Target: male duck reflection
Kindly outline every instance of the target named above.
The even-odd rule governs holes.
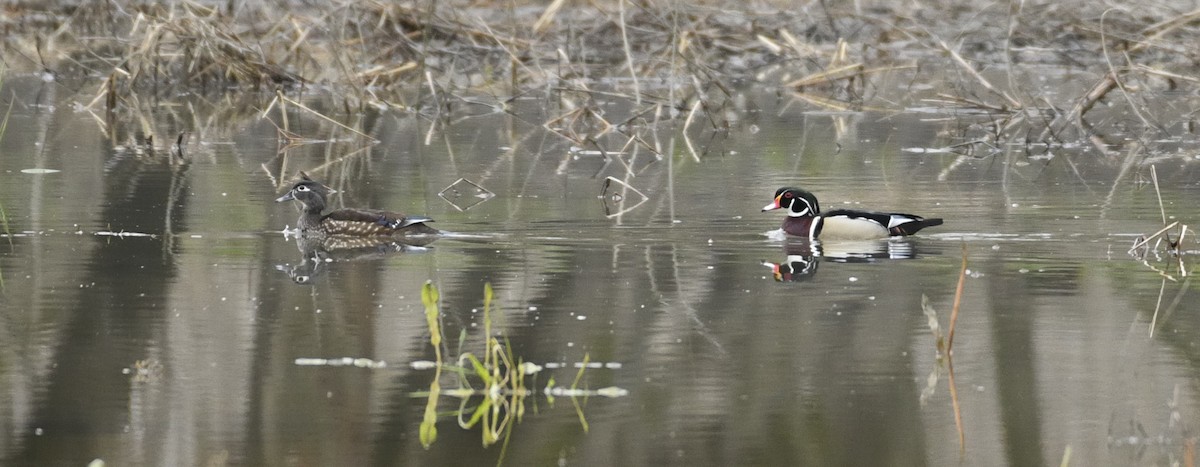
[[[381,210],[346,208],[333,210],[327,214],[322,214],[326,207],[328,195],[336,193],[334,189],[315,181],[302,171],[300,181],[294,184],[289,191],[277,199],[276,202],[297,201],[302,207],[297,227],[303,235],[329,238],[334,237],[367,237],[379,239],[401,237],[411,235],[435,235],[441,232],[425,224],[434,220],[423,216],[408,216],[403,214]]]
[[[815,195],[803,189],[791,187],[777,189],[773,202],[764,207],[763,211],[785,208],[788,214],[781,227],[786,234],[813,239],[819,238],[848,239],[872,239],[911,235],[926,227],[941,225],[944,221],[939,218],[926,219],[915,215],[899,213],[887,213],[840,209],[822,213]]]
[[[917,258],[917,244],[907,239],[894,239],[890,241],[879,241],[879,239],[847,240],[846,239],[827,242],[786,242],[784,249],[787,258],[782,262],[763,261],[762,265],[772,269],[772,274],[775,280],[781,282],[796,282],[808,280],[815,276],[820,262],[824,261],[836,263],[867,263],[885,260],[901,260]]]

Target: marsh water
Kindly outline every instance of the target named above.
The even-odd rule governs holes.
[[[1159,247],[1134,257],[1130,245],[1163,226],[1154,177],[1169,221],[1193,222],[1197,215],[1196,137],[1181,126],[1159,139],[1054,147],[998,146],[968,154],[949,150],[968,116],[917,107],[895,112],[827,112],[769,92],[743,91],[727,130],[698,121],[643,134],[636,145],[616,131],[583,148],[549,131],[542,98],[518,99],[507,113],[476,108],[449,121],[392,110],[342,114],[335,105],[321,107],[378,140],[374,144],[293,107],[286,125],[303,140],[281,151],[280,117],[263,117],[271,95],[251,103],[194,100],[137,115],[99,116],[84,107],[94,94],[28,76],[6,80],[3,94],[19,96],[0,144],[0,201],[6,220],[0,255],[0,465],[29,465],[261,465],[1046,465],[1162,465],[1192,456],[1200,397],[1200,330],[1190,277],[1194,237],[1185,237],[1182,262]],[[483,423],[468,423],[481,398],[439,397],[436,441],[425,448],[419,436],[434,372],[421,363],[436,359],[420,295],[426,281],[438,287],[445,359],[483,353],[485,323],[513,357],[542,367],[503,421],[500,442],[485,446]],[[447,234],[428,244],[312,254],[283,231],[296,223],[296,207],[273,202],[301,169],[340,191],[332,204],[429,215]],[[814,244],[776,237],[781,213],[759,211],[786,184],[816,192],[825,208],[884,209],[945,218],[945,224],[898,241]],[[947,330],[965,254],[966,266],[953,343],[953,387],[927,312]],[[172,159],[171,144],[187,130],[184,160]],[[484,284],[492,285],[496,299],[484,324]],[[459,376],[445,372],[439,384],[457,388]],[[121,122],[110,133],[102,123],[108,117]]]

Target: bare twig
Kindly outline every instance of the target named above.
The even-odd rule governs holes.
[[[641,95],[639,79],[635,66],[635,61],[630,46],[630,42],[627,33],[625,7],[626,0],[617,0],[620,16],[619,26],[621,31],[623,48],[626,56],[627,65],[631,76],[634,88],[635,105],[641,108]]]
[[[1004,99],[1012,109],[1022,109],[1022,104],[1006,93],[996,88],[961,56],[956,51],[952,49],[942,40],[938,40],[939,46],[944,50],[949,53],[956,64],[970,75],[986,89]]]
[[[962,262],[953,305],[951,314],[949,327],[947,333],[947,355],[951,355],[955,332],[956,324],[958,318],[964,286],[967,267],[967,251],[966,244],[962,243]]]
[[[370,136],[312,109],[297,101],[295,101],[279,93],[278,97],[281,101],[286,102],[310,113],[311,113],[321,119],[331,123],[346,130],[368,139],[374,142],[379,142]]]
[[[1109,71],[1109,75],[1113,77],[1114,84],[1116,85],[1134,113],[1143,123],[1147,127],[1152,127],[1157,128],[1157,125],[1152,124],[1142,113],[1132,99],[1117,73],[1109,55],[1107,43],[1107,39],[1105,35],[1105,21],[1107,14],[1114,10],[1110,8],[1104,11],[1101,15],[1100,21],[1101,37],[1101,47],[1104,58]],[[1126,55],[1128,61],[1128,52]]]
[[[695,162],[700,162],[699,157],[688,136],[687,131],[698,109],[701,107],[702,103],[700,100],[696,100],[691,109],[685,121],[682,131],[686,145]]]
[[[947,354],[948,381],[957,434],[960,445],[960,452],[965,451],[965,434],[963,425],[961,409],[958,398],[954,374],[952,357]]]

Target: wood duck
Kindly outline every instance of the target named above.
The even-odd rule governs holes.
[[[297,201],[302,205],[298,226],[302,234],[324,236],[373,237],[439,234],[438,230],[425,224],[434,220],[423,216],[408,216],[398,213],[379,210],[345,208],[332,211],[327,214],[322,214],[326,206],[327,197],[337,191],[313,180],[302,172],[300,181],[294,184],[288,192],[276,199],[276,202]]]
[[[941,225],[944,221],[939,218],[926,219],[915,215],[899,213],[886,213],[839,209],[822,213],[815,195],[803,189],[791,187],[777,189],[773,202],[764,207],[763,211],[786,208],[788,214],[781,227],[786,234],[814,239],[818,237],[844,239],[872,239],[911,235],[926,227]]]

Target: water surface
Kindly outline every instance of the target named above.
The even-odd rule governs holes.
[[[89,97],[37,79],[6,79],[3,91],[24,96],[1,141],[0,197],[10,232],[0,241],[0,459],[7,465],[83,465],[98,457],[113,465],[546,465],[1057,465],[1068,450],[1075,465],[1163,464],[1184,458],[1198,410],[1196,312],[1190,280],[1162,250],[1141,262],[1127,253],[1135,238],[1162,226],[1149,166],[1155,162],[1166,213],[1189,223],[1200,188],[1193,163],[1194,135],[1183,134],[1135,151],[1079,145],[1045,151],[1011,146],[976,155],[921,151],[959,143],[961,116],[917,110],[892,114],[823,112],[747,89],[739,118],[727,131],[696,125],[685,134],[673,125],[642,135],[660,154],[612,133],[596,140],[607,154],[579,146],[542,128],[549,107],[535,100],[519,100],[512,113],[481,114],[446,126],[400,111],[345,117],[380,141],[372,145],[299,112],[291,116],[292,132],[328,142],[301,144],[282,153],[275,128],[251,109],[242,118],[174,110],[153,115],[160,142],[139,146],[134,116],[119,116],[111,133],[73,104]],[[482,447],[480,428],[462,429],[452,414],[460,400],[442,398],[438,440],[426,450],[417,439],[432,373],[411,364],[434,359],[419,292],[427,280],[439,287],[447,352],[483,351],[483,287],[490,282],[498,296],[493,329],[522,360],[550,366],[529,386],[570,385],[583,359],[602,364],[583,373],[582,388],[622,388],[623,397],[555,398],[531,395],[506,444]],[[390,209],[432,216],[449,235],[417,250],[347,254],[315,266],[282,230],[295,224],[295,207],[271,202],[300,169],[342,191],[332,204]],[[818,194],[824,208],[891,209],[947,219],[945,224],[902,241],[811,245],[772,237],[782,214],[758,211],[782,185],[800,185]],[[954,376],[965,444],[960,448],[946,373],[921,303],[923,294],[947,328],[965,248],[968,266],[954,342]],[[462,177],[496,195],[462,211],[438,194]],[[297,358],[366,358],[383,368],[297,365]],[[166,142],[183,129],[191,133],[183,163],[172,163]]]

